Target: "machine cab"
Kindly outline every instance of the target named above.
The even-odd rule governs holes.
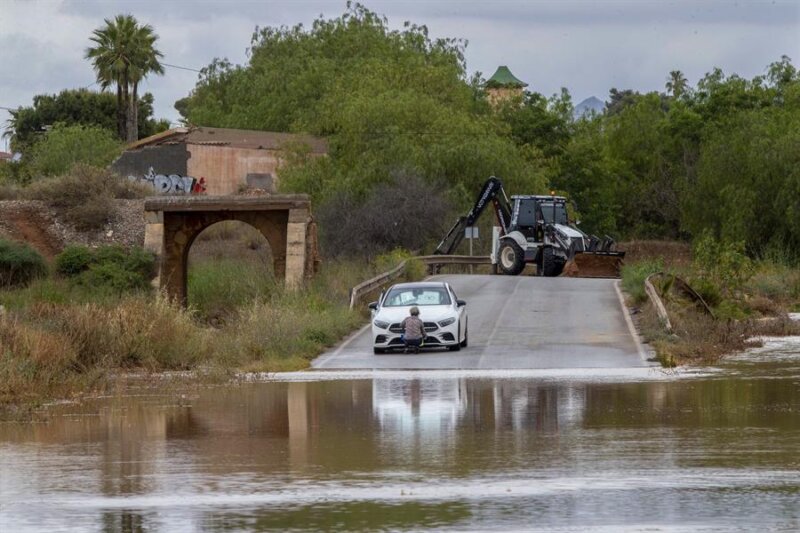
[[[513,212],[510,227],[511,231],[519,231],[531,242],[539,242],[543,241],[544,227],[549,224],[560,224],[567,225],[568,221],[565,198],[553,196],[512,196],[513,204]]]

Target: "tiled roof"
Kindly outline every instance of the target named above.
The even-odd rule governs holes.
[[[228,146],[242,148],[274,150],[278,150],[283,148],[288,144],[302,143],[310,147],[312,153],[327,154],[328,148],[326,139],[308,135],[265,131],[202,127],[192,127],[190,128],[174,128],[140,140],[129,145],[128,150],[137,149],[148,146],[154,146],[162,144],[192,144]]]
[[[494,74],[486,82],[487,87],[526,87],[528,84],[520,80],[513,75],[507,66],[499,66]]]

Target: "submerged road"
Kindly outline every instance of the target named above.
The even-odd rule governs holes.
[[[650,366],[624,308],[615,280],[488,275],[439,275],[430,279],[450,282],[459,297],[467,302],[469,347],[457,352],[435,350],[414,354],[392,353],[373,355],[371,329],[367,326],[312,362],[314,369],[526,369],[549,368],[598,368]]]

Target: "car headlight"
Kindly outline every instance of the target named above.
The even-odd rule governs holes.
[[[386,329],[391,325],[387,322],[380,320],[376,320],[373,322],[375,326],[381,329]]]
[[[450,325],[455,322],[456,318],[449,318],[438,322],[439,326],[441,327],[445,327]]]

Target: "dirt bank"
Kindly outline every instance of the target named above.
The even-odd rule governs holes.
[[[0,237],[29,244],[47,258],[51,259],[68,244],[82,244],[90,246],[97,246],[105,244],[119,244],[125,246],[142,246],[144,241],[144,200],[114,200],[116,209],[111,221],[100,230],[91,232],[80,232],[60,218],[57,211],[40,201],[28,200],[0,201]]]

